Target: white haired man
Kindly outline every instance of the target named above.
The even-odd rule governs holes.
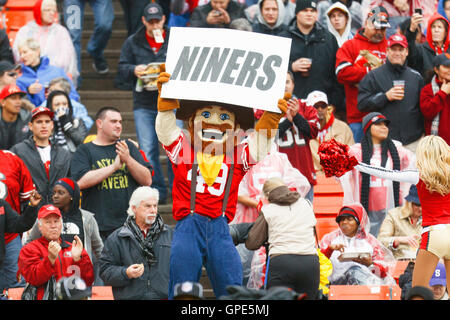
[[[173,233],[172,228],[165,224],[157,211],[159,196],[158,190],[147,186],[136,188],[129,200],[128,217],[124,225],[112,233],[106,240],[100,260],[100,276],[106,285],[112,286],[114,299],[151,300],[168,299],[169,270],[170,252]]]

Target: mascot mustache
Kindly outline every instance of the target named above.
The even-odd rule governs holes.
[[[235,131],[232,125],[227,123],[216,125],[202,121],[195,124],[191,122],[188,128],[188,130],[191,136],[191,142],[194,146],[194,150],[200,150],[204,153],[215,155],[225,154],[227,150],[232,151],[237,141],[237,137],[235,137]]]

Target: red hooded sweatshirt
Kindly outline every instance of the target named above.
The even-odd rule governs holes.
[[[429,46],[433,49],[437,56],[438,55],[442,53],[447,52],[449,45],[449,39],[448,35],[450,30],[449,29],[449,24],[445,18],[441,15],[438,13],[434,13],[430,18],[428,22],[427,29],[426,39]],[[447,24],[447,35],[444,40],[444,43],[442,47],[438,47],[433,43],[432,38],[431,27],[432,23],[436,21],[436,20],[440,19],[444,21],[443,22]]]

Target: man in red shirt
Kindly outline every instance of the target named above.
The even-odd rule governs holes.
[[[21,204],[29,200],[30,196],[34,191],[35,187],[30,173],[23,161],[16,155],[10,151],[0,150],[0,161],[1,165],[0,172],[0,199],[6,200],[11,206],[14,211],[20,214],[22,212],[21,208]],[[5,233],[4,237],[5,249],[4,264],[0,266],[0,293],[5,289],[19,286],[16,279],[17,267],[17,261],[22,245],[21,238],[18,233]]]
[[[45,205],[38,211],[38,224],[42,237],[25,245],[21,251],[18,262],[20,272],[28,283],[37,287],[37,301],[43,298],[47,282],[53,277],[57,281],[63,277],[67,277],[75,274],[83,279],[87,286],[91,286],[94,280],[94,275],[93,266],[88,254],[84,248],[80,238],[76,235],[72,244],[61,240],[62,222],[62,217],[59,209],[52,205]]]
[[[426,136],[431,134],[441,136],[449,145],[450,143],[450,70],[450,54],[444,53],[434,57],[434,72],[435,74],[431,82],[422,89],[420,96],[420,108],[425,120],[424,120]]]
[[[387,27],[390,27],[389,21],[389,15],[384,7],[375,7],[370,11],[364,28],[359,30],[353,39],[346,41],[338,50],[336,56],[336,70],[337,80],[344,85],[345,90],[346,102],[347,122],[352,130],[354,137],[356,143],[360,142],[363,132],[361,124],[363,118],[368,112],[360,112],[357,108],[358,86],[359,83],[369,71],[380,66],[386,60],[386,53],[387,41],[385,36]]]

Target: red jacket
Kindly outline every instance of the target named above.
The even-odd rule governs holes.
[[[336,54],[336,70],[337,80],[344,85],[346,100],[347,122],[350,123],[362,122],[362,118],[369,113],[365,112],[360,112],[357,107],[358,88],[357,85],[371,69],[363,65],[365,61],[360,55],[360,50],[368,50],[373,54],[385,61],[386,57],[386,52],[387,40],[385,39],[379,43],[372,43],[362,34],[364,29],[360,29],[357,33],[354,38],[347,41],[339,48]]]
[[[430,135],[432,121],[439,112],[440,114],[438,131],[438,135],[444,139],[450,145],[450,95],[445,94],[441,89],[434,95],[432,88],[432,83],[425,85],[421,92],[420,99],[420,108],[422,113],[424,117],[424,122],[426,135]]]
[[[87,286],[91,286],[94,280],[93,264],[84,248],[82,252],[81,258],[78,262],[74,262],[71,253],[72,245],[66,241],[61,244],[61,250],[58,257],[55,261],[53,267],[48,257],[48,249],[49,241],[42,237],[25,245],[20,252],[18,261],[19,271],[23,276],[27,282],[34,286],[38,287],[37,294],[37,299],[41,300],[44,294],[45,286],[48,280],[54,275],[56,281],[63,277],[67,277],[76,274],[84,280]]]

